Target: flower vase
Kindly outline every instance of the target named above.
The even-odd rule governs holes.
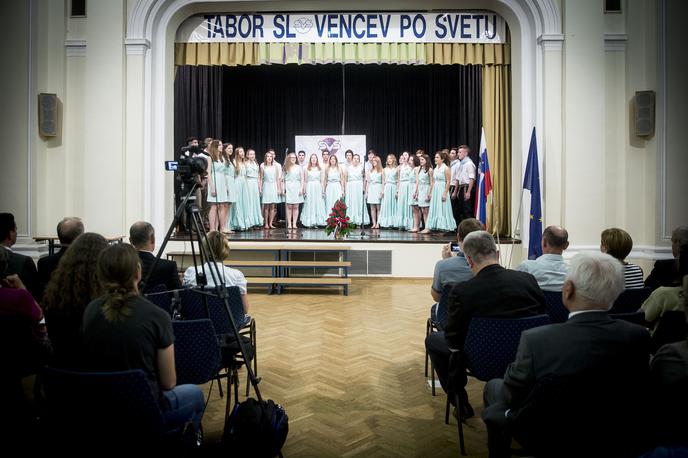
[[[339,224],[336,225],[334,232],[334,237],[336,240],[340,240],[344,238],[344,234],[341,231],[341,225]]]

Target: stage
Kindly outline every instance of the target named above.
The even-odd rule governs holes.
[[[299,247],[300,253],[293,259],[308,260],[325,260],[328,254],[308,251],[309,243],[314,247],[332,244],[332,248],[338,246],[349,246],[347,258],[352,264],[348,274],[352,276],[371,276],[413,278],[430,278],[433,274],[435,263],[441,258],[442,246],[456,240],[456,234],[436,232],[428,234],[423,234],[393,229],[355,229],[347,238],[335,240],[333,236],[326,234],[324,228],[300,228],[293,230],[278,227],[274,229],[257,229],[227,234],[231,246],[238,248],[246,245],[265,244],[265,246],[280,245]],[[499,243],[501,262],[504,266],[515,265],[522,260],[520,239],[502,238]],[[182,251],[190,253],[189,236],[180,234],[172,237],[166,251]],[[255,259],[260,254],[254,253],[241,253],[243,259]]]

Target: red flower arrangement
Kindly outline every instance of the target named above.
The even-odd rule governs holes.
[[[340,198],[335,204],[327,218],[325,232],[329,235],[334,232],[336,238],[343,238],[357,226],[350,222],[350,218],[346,214],[347,207],[344,201],[344,198]]]

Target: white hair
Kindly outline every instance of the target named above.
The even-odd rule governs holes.
[[[472,231],[463,239],[463,251],[465,255],[471,257],[475,262],[480,263],[488,259],[496,258],[497,254],[497,249],[495,241],[492,235],[486,231]]]
[[[586,252],[577,255],[571,259],[568,270],[566,279],[572,282],[575,287],[575,293],[581,296],[589,302],[605,306],[607,310],[611,308],[614,302],[624,289],[624,269],[621,262],[608,254],[596,252]]]

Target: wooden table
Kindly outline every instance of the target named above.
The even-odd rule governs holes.
[[[48,241],[49,256],[55,254],[55,247],[61,247],[59,240],[57,236],[36,236],[32,238],[36,242],[43,242]],[[122,243],[125,236],[112,236],[110,237],[105,237],[109,243]]]

